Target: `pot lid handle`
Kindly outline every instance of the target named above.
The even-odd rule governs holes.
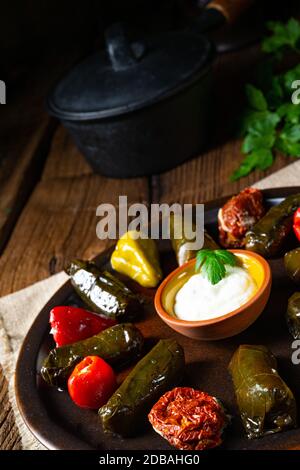
[[[105,32],[105,40],[107,53],[112,66],[113,70],[117,72],[131,67],[137,63],[137,59],[131,46],[125,34],[124,29],[121,23],[115,23],[108,28]]]

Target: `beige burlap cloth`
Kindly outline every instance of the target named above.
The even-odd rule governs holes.
[[[35,284],[10,295],[0,298],[0,408],[0,449],[14,449],[41,450],[45,448],[38,442],[27,428],[21,417],[17,407],[14,391],[14,374],[15,366],[19,350],[24,337],[36,316],[49,299],[67,279],[67,275],[61,272]]]
[[[15,293],[4,297],[0,299],[0,449],[29,449],[40,450],[45,449],[34,437],[27,428],[23,421],[17,408],[14,392],[14,373],[16,360],[20,346],[25,335],[36,316],[44,305],[55,292],[66,280],[66,275],[61,272],[47,279]],[[300,185],[300,160],[262,180],[253,186],[263,189],[284,186],[295,186]]]

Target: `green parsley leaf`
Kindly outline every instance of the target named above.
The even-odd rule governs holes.
[[[300,125],[298,124],[294,125],[286,124],[282,130],[280,134],[280,137],[284,140],[288,141],[292,143],[300,142]]]
[[[299,80],[300,74],[300,64],[297,65],[297,66],[289,70],[285,73],[282,76],[282,78],[286,93],[289,98],[289,102],[291,98],[292,89],[292,85],[294,81]]]
[[[284,104],[280,106],[277,110],[278,115],[282,118],[285,118],[286,123],[297,124],[300,122],[300,105],[295,105],[292,103],[284,103]]]
[[[300,157],[300,143],[292,143],[285,140],[283,140],[279,138],[276,142],[275,148],[282,153],[289,156],[296,157]]]
[[[252,171],[256,168],[257,164],[257,160],[256,155],[252,153],[253,154],[248,154],[243,160],[240,165],[238,169],[233,172],[230,178],[232,182],[236,181],[243,177],[248,175]]]
[[[276,126],[279,122],[280,118],[277,113],[265,112],[258,117],[250,122],[248,126],[248,133],[246,136],[242,145],[242,152],[247,154],[240,166],[232,175],[231,180],[234,181],[249,174],[253,170],[257,168],[264,170],[273,164],[273,155],[271,150],[275,144],[276,138]]]
[[[280,118],[277,113],[269,111],[255,111],[247,109],[242,117],[241,124],[241,129],[240,134],[244,135],[250,132],[257,135],[262,135],[265,133],[269,133],[276,129],[276,125],[280,122]]]
[[[257,150],[256,151],[256,155],[257,163],[256,167],[261,170],[264,171],[272,165],[274,161],[274,158],[271,150],[262,148]]]
[[[207,256],[209,256],[212,250],[210,249],[202,249],[197,252],[196,259],[195,270],[198,271],[200,270],[201,266],[205,260]]]
[[[237,264],[237,260],[235,255],[231,252],[230,252],[226,250],[218,249],[213,251],[215,251],[215,254],[218,258],[223,260],[224,264],[227,264],[231,266],[235,266]]]
[[[213,286],[214,285],[218,283],[224,278],[226,274],[226,270],[224,266],[224,264],[218,262],[217,258],[213,257],[208,257],[202,268],[203,272],[205,276],[210,282]]]
[[[292,18],[285,24],[278,22],[271,22],[267,23],[268,28],[272,33],[269,37],[265,38],[262,43],[262,48],[263,52],[275,54],[278,58],[281,58],[283,53],[284,49],[288,47],[296,51],[298,51],[299,44],[300,40],[300,24],[296,19]]]
[[[275,76],[273,76],[270,83],[269,87],[267,88],[266,95],[266,99],[270,108],[275,109],[282,104],[282,103],[284,99],[284,91],[283,89],[281,77]]]
[[[283,153],[295,157],[300,157],[300,124],[294,124],[286,123],[285,125],[279,134],[275,145],[278,150]]]
[[[239,131],[240,136],[243,136],[248,133],[248,129],[250,125],[251,125],[257,120],[263,119],[266,116],[267,112],[259,112],[248,109],[246,109],[241,118],[240,125],[240,133]]]
[[[248,128],[248,132],[252,133],[254,135],[259,136],[263,136],[266,134],[273,132],[276,128],[277,124],[280,122],[280,118],[277,113],[273,112],[268,112],[264,114],[261,119],[258,119],[254,121],[250,124]]]
[[[242,177],[246,176],[252,171],[256,169],[265,170],[273,164],[274,158],[271,150],[266,148],[261,148],[254,150],[245,157],[239,167],[231,176],[231,181],[236,181]]]
[[[221,281],[226,275],[226,265],[234,266],[237,264],[237,260],[236,256],[232,253],[228,251],[224,250],[218,250],[204,249],[198,251],[196,257],[195,272],[199,271],[203,272],[204,276],[208,279],[210,283],[214,285]]]
[[[246,84],[246,92],[248,100],[249,103],[251,107],[258,111],[266,111],[268,107],[268,105],[264,95],[262,91],[250,84]]]
[[[298,21],[294,18],[291,18],[287,23],[286,25],[286,29],[289,40],[291,45],[297,46],[297,44],[300,40],[300,25]]]
[[[263,135],[254,135],[250,133],[247,135],[242,145],[242,152],[246,154],[256,149],[263,148],[272,148],[275,142],[276,138],[275,132],[272,133]]]

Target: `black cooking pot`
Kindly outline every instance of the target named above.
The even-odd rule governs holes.
[[[224,13],[212,8],[205,19],[195,27],[178,32],[170,32],[138,42],[129,43],[120,24],[113,25],[106,34],[106,50],[92,55],[69,72],[56,86],[48,98],[48,111],[59,119],[71,133],[78,147],[86,157],[93,169],[106,176],[123,178],[155,174],[169,169],[198,154],[206,141],[208,133],[212,106],[211,99],[211,74],[214,51],[213,44],[203,36],[199,35],[199,29],[224,20]],[[249,0],[243,0],[236,3],[249,3]]]

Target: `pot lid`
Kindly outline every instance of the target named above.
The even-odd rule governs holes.
[[[88,120],[109,117],[124,114],[152,104],[172,95],[199,79],[206,71],[211,62],[213,54],[213,47],[210,41],[205,38],[190,31],[168,33],[139,42],[129,44],[120,25],[114,25],[106,32],[106,50],[95,53],[74,67],[56,86],[48,98],[47,104],[49,112],[60,119],[73,120]]]

